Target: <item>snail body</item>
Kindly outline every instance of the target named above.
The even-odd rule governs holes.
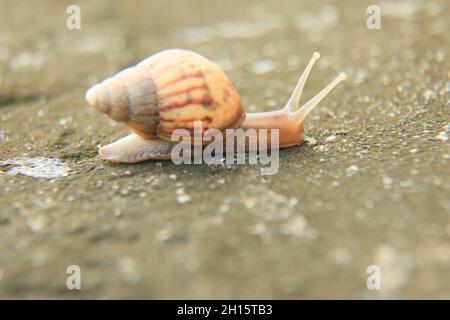
[[[152,159],[170,159],[170,152],[174,144],[171,140],[171,135],[177,129],[195,131],[194,124],[201,122],[203,132],[213,128],[222,131],[233,128],[254,129],[279,129],[279,147],[288,147],[301,144],[305,141],[304,131],[302,123],[307,114],[341,81],[345,79],[345,74],[340,74],[334,81],[297,111],[297,108],[305,82],[315,61],[320,57],[316,52],[299,80],[290,100],[284,108],[272,112],[256,113],[245,113],[239,95],[228,78],[219,66],[197,53],[188,50],[172,49],[152,55],[135,66],[124,70],[94,86],[87,91],[86,96],[88,103],[114,120],[123,123],[132,131],[131,135],[101,148],[99,152],[102,157],[110,161],[131,163]],[[203,139],[202,143],[207,144],[209,140]]]

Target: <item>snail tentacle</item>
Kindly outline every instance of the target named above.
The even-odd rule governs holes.
[[[308,78],[314,64],[320,57],[320,53],[315,51],[307,66],[304,71],[300,77],[292,94],[288,102],[285,107],[286,110],[291,112],[295,112],[298,108],[299,103],[307,78]]]
[[[340,73],[330,84],[323,89],[306,103],[298,110],[292,114],[300,124],[306,117],[318,103],[342,81],[346,80],[347,76],[345,72]]]

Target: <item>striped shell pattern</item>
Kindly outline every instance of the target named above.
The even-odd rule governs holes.
[[[146,138],[157,136],[168,141],[174,129],[182,128],[190,131],[194,130],[194,121],[202,121],[203,131],[213,128],[223,131],[228,128],[235,128],[240,126],[245,116],[238,94],[228,78],[218,66],[199,54],[185,50],[174,49],[161,52],[149,57],[134,67],[126,69],[96,85],[88,91],[86,96],[90,104],[116,121],[123,122],[134,132]]]

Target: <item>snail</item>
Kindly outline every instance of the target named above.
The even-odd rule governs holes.
[[[131,130],[131,134],[99,149],[99,153],[102,158],[115,162],[133,163],[153,159],[162,160],[171,158],[171,150],[175,143],[171,139],[171,134],[178,128],[194,131],[194,122],[200,121],[204,129],[214,128],[223,132],[227,129],[236,128],[262,130],[279,129],[279,148],[285,148],[302,144],[307,138],[304,133],[303,121],[310,111],[341,81],[346,79],[346,73],[339,74],[332,82],[300,108],[298,106],[305,83],[315,62],[321,55],[315,52],[297,83],[295,88],[286,106],[276,111],[249,113],[244,112],[239,95],[228,78],[218,65],[199,54],[188,50],[171,49],[154,54],[133,67],[128,68],[92,87],[86,93],[86,99],[89,104],[118,122],[122,122]],[[201,143],[208,144],[204,139]]]

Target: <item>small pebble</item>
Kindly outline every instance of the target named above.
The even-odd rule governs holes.
[[[175,174],[170,174],[169,177],[171,180],[176,180],[177,179],[177,175]]]
[[[183,204],[187,203],[191,201],[191,197],[187,194],[185,193],[184,188],[178,188],[176,191],[176,199],[177,203],[182,204]]]
[[[346,170],[347,176],[352,176],[358,172],[359,170],[358,166],[356,165],[353,165],[349,166]]]
[[[427,89],[424,93],[423,95],[426,100],[430,100],[435,98],[436,97],[436,93],[433,90]]]

